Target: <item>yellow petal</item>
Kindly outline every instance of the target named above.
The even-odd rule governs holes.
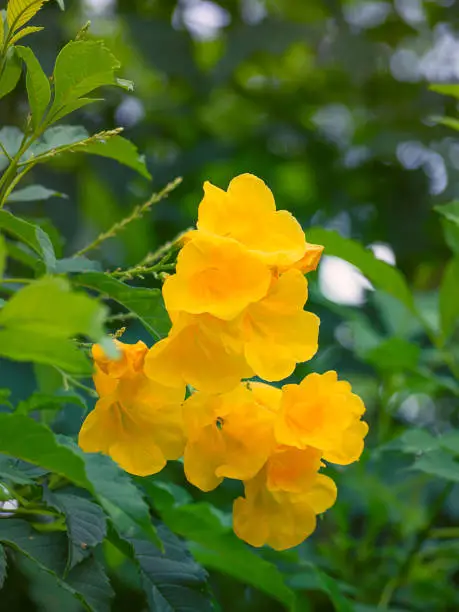
[[[283,491],[299,493],[310,488],[316,479],[321,463],[321,452],[316,449],[308,448],[303,450],[287,447],[280,447],[271,456],[268,461],[266,470],[266,485],[269,490],[274,491]]]
[[[336,485],[332,479],[322,474],[318,474],[311,489],[307,492],[307,499],[313,510],[316,514],[320,514],[332,507],[336,500],[337,496],[337,489]]]
[[[222,481],[224,477],[216,475],[216,470],[223,457],[224,451],[223,441],[216,427],[209,425],[201,430],[200,435],[193,441],[187,443],[184,454],[184,470],[188,481],[203,491],[210,491],[216,488]]]

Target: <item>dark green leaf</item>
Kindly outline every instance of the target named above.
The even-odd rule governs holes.
[[[450,451],[455,455],[459,455],[459,430],[452,430],[444,434],[439,438],[439,442],[442,448],[444,448]]]
[[[41,477],[47,473],[47,471],[19,459],[17,459],[0,454],[0,478],[9,482],[19,484],[33,484],[36,479]]]
[[[443,450],[436,450],[421,456],[421,457],[416,460],[411,469],[421,471],[430,475],[452,481],[453,482],[459,482],[459,462],[455,460],[452,454]]]
[[[7,52],[6,62],[0,78],[0,99],[12,91],[16,86],[21,74],[21,62],[14,47],[10,47]]]
[[[449,221],[459,226],[459,201],[454,201],[449,203],[435,206],[434,209],[441,215]]]
[[[458,290],[459,284],[459,257],[449,261],[444,273],[440,289],[440,305],[440,316],[442,335],[444,342],[452,334],[459,320],[459,294]]]
[[[414,313],[416,312],[412,296],[405,279],[400,271],[383,261],[377,259],[372,252],[353,240],[343,237],[337,232],[320,228],[310,228],[307,233],[307,237],[310,242],[325,245],[325,254],[342,258],[360,269],[376,288],[386,292],[399,300]]]
[[[60,410],[64,406],[70,404],[76,405],[80,407],[85,411],[88,409],[85,401],[82,396],[74,392],[61,390],[53,394],[49,394],[38,392],[36,392],[26,400],[20,402],[16,409],[16,414],[23,414],[27,415],[31,412],[38,410]]]
[[[114,591],[111,587],[109,580],[102,565],[92,557],[83,561],[73,569],[66,578],[66,583],[77,593],[81,595],[86,603],[93,612],[109,612],[111,609],[110,602],[114,595]]]
[[[53,197],[68,198],[67,195],[45,187],[40,185],[31,185],[24,188],[12,192],[8,198],[8,202],[26,202],[46,200]]]
[[[0,547],[0,590],[1,590],[4,584],[7,574],[7,562],[6,553],[4,548],[1,544]]]
[[[53,152],[62,147],[66,147],[77,143],[87,139],[89,135],[85,128],[81,126],[63,125],[54,126],[46,130],[41,138],[32,145],[24,157],[24,161],[31,158],[36,157],[45,153]]]
[[[192,558],[181,541],[164,527],[160,525],[157,529],[165,548],[163,553],[144,540],[130,539],[143,575],[143,583],[150,609],[156,612],[211,612],[213,608],[207,593],[207,573]]]
[[[160,494],[164,493],[157,484],[145,483],[152,502],[160,513],[162,519],[169,528],[189,541],[189,546],[195,558],[206,567],[227,574],[240,581],[246,583],[275,598],[287,607],[291,607],[295,599],[294,593],[286,586],[283,576],[275,566],[252,552],[243,542],[239,540],[228,526],[223,525],[217,514],[209,504],[203,503],[196,503],[178,506],[173,506],[169,500]],[[161,504],[161,496],[164,500]]]
[[[115,70],[119,69],[119,63],[109,50],[99,41],[80,40],[70,42],[61,50],[56,61],[54,73],[55,94],[50,116],[53,121],[53,115],[59,111],[68,104],[81,97],[104,85],[116,85]]]
[[[12,408],[12,405],[9,399],[11,395],[11,390],[9,389],[2,389],[4,388],[0,389],[0,406],[7,406],[11,408]]]
[[[3,236],[0,232],[0,281],[3,277],[6,265],[7,253],[5,241]]]
[[[58,121],[68,115],[72,113],[93,103],[103,101],[103,99],[99,98],[80,98],[71,102],[64,107],[53,116],[53,121],[54,123]]]
[[[26,47],[17,46],[16,51],[25,63],[27,68],[26,86],[32,118],[32,123],[35,130],[39,127],[46,110],[50,102],[51,96],[51,89],[49,81],[46,75],[43,71],[39,62],[31,49]]]
[[[147,330],[155,337],[159,339],[165,337],[169,331],[171,325],[160,291],[155,289],[132,287],[105,274],[101,273],[93,273],[89,272],[72,279],[79,285],[98,291],[102,295],[114,300],[130,311],[136,314]]]
[[[115,160],[135,170],[147,179],[151,179],[151,175],[147,169],[145,164],[145,160],[143,156],[139,155],[137,147],[130,141],[120,136],[113,136],[104,141],[94,142],[84,146],[83,152],[110,158]]]
[[[105,537],[107,528],[106,523],[106,517],[101,507],[83,496],[76,490],[70,490],[70,493],[67,489],[54,492],[48,490],[44,490],[44,498],[47,504],[64,514],[68,530],[69,545],[68,571],[73,568],[89,555],[90,549],[95,547],[102,542]]]
[[[406,453],[414,454],[430,452],[439,448],[440,444],[440,439],[433,437],[427,430],[419,429],[410,429],[406,431],[399,437],[393,440],[384,446],[383,450],[399,450]]]

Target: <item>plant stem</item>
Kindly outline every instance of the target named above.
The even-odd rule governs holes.
[[[378,604],[378,609],[383,610],[387,610],[396,591],[406,580],[421,548],[425,541],[429,536],[432,529],[441,511],[446,500],[453,489],[454,483],[449,481],[444,487],[435,500],[433,504],[431,513],[428,521],[424,528],[419,531],[409,551],[400,567],[397,575],[387,583],[382,592],[380,600]]]
[[[72,376],[66,373],[61,369],[56,367],[56,369],[61,375],[63,377],[64,385],[71,386],[84,390],[87,394],[93,397],[97,398],[98,396],[97,392],[92,388],[82,383]]]
[[[151,207],[153,205],[169,195],[182,181],[180,176],[168,184],[160,192],[152,194],[152,196],[145,202],[141,205],[135,207],[131,214],[127,217],[116,223],[108,230],[102,233],[91,243],[74,254],[74,257],[82,256],[88,252],[97,248],[106,240],[116,236],[119,232],[123,230],[133,221],[141,218]]]

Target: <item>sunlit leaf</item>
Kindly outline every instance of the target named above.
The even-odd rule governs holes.
[[[26,64],[27,68],[27,74],[26,83],[27,91],[32,118],[32,124],[36,130],[39,126],[51,99],[51,89],[49,81],[42,69],[39,62],[31,49],[26,47],[18,46],[16,51]]]
[[[441,328],[442,332],[443,340],[446,340],[453,332],[459,320],[459,294],[458,290],[459,284],[459,258],[455,258],[448,263],[445,270],[441,284],[439,298]]]
[[[15,32],[31,20],[38,12],[47,0],[8,0],[7,9],[7,20],[9,29]]]
[[[19,31],[11,38],[10,45],[12,45],[16,43],[23,38],[33,33],[35,33],[43,30],[44,28],[45,27],[41,27],[29,26],[24,28]]]
[[[0,77],[0,99],[12,91],[16,86],[21,74],[21,62],[16,52],[15,48],[12,47],[8,49],[4,67]]]

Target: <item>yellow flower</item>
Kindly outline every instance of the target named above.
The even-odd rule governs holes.
[[[258,301],[266,295],[271,281],[271,273],[268,267],[246,249],[233,240],[220,238],[216,236],[199,236],[184,246],[178,256],[176,274],[168,277],[163,286],[163,295],[167,310],[172,313],[181,311],[193,314],[207,313],[225,320],[232,320],[250,304]]]
[[[266,298],[255,304],[250,305],[241,319],[241,337],[244,347],[244,352],[248,365],[258,376],[268,381],[279,381],[291,375],[297,364],[311,359],[318,350],[319,317],[303,309],[308,297],[307,279],[297,270],[289,270],[274,281]]]
[[[186,383],[201,391],[215,393],[228,391],[235,387],[241,379],[256,375],[268,381],[282,380],[292,373],[297,363],[309,360],[316,353],[318,346],[319,319],[316,315],[302,310],[307,298],[307,281],[298,270],[291,270],[272,280],[268,295],[258,302],[247,307],[243,314],[232,321],[224,321],[209,315],[191,315],[171,312],[173,326],[169,336],[152,347],[145,361],[145,373],[153,379],[167,385]]]
[[[321,451],[310,447],[303,449],[298,449],[294,447],[282,446],[277,446],[275,450],[271,455],[266,465],[266,486],[269,491],[284,491],[294,493],[299,493],[310,489],[320,467],[323,465],[321,461]]]
[[[84,421],[79,436],[79,445],[85,452],[100,452],[108,455],[129,473],[142,476],[157,473],[163,468],[167,460],[178,459],[183,453],[185,443],[181,403],[184,397],[184,387],[169,388],[151,381],[143,374],[140,353],[146,354],[147,347],[141,343],[133,346],[117,343],[122,355],[121,360],[109,360],[101,351],[99,346],[93,350],[96,360],[96,372],[94,377],[102,394],[94,409]]]
[[[92,350],[92,354],[94,362],[94,374],[93,378],[97,392],[101,396],[111,393],[116,389],[119,379],[123,377],[126,378],[135,376],[142,371],[144,359],[149,349],[141,340],[132,345],[123,343],[117,340],[113,340],[120,355],[118,359],[111,359],[107,357],[101,346],[97,344],[93,345]]]
[[[302,448],[310,446],[321,450],[324,459],[333,463],[345,465],[359,459],[364,447],[364,438],[368,430],[367,424],[359,419],[365,413],[365,407],[361,399],[351,392],[351,385],[344,381],[338,381],[336,372],[331,371],[322,375],[310,374],[298,385],[284,385],[282,402],[275,428],[277,443]]]
[[[167,338],[160,341],[151,348],[145,360],[144,371],[151,379],[170,386],[189,384],[196,389],[210,393],[227,392],[237,386],[241,379],[253,376],[253,372],[248,366],[243,354],[241,342],[231,334],[231,329],[227,323],[209,315],[191,315],[182,313],[173,317],[173,326]]]
[[[251,480],[245,483],[245,497],[236,499],[233,506],[233,529],[238,537],[255,547],[260,547],[266,544],[277,550],[283,550],[296,546],[306,539],[316,529],[316,515],[324,512],[334,504],[337,494],[336,484],[329,477],[319,474],[315,471],[311,471],[308,486],[298,493],[294,493],[281,490],[268,490],[266,480],[267,474],[265,468]]]
[[[187,440],[184,456],[184,466],[187,479],[203,491],[209,491],[217,487],[225,477],[244,480],[252,478],[264,465],[274,446],[273,426],[276,409],[280,403],[281,390],[259,383],[242,384],[227,394],[213,395],[195,393],[184,403],[184,418]]]
[[[273,194],[262,180],[250,174],[243,174],[231,180],[227,192],[207,182],[204,185],[204,197],[199,206],[197,231],[188,235],[188,239],[197,233],[206,233],[233,238],[254,253],[266,264],[283,268],[297,265],[304,272],[315,269],[320,258],[322,247],[308,244],[301,226],[289,212],[283,210],[277,211]]]

